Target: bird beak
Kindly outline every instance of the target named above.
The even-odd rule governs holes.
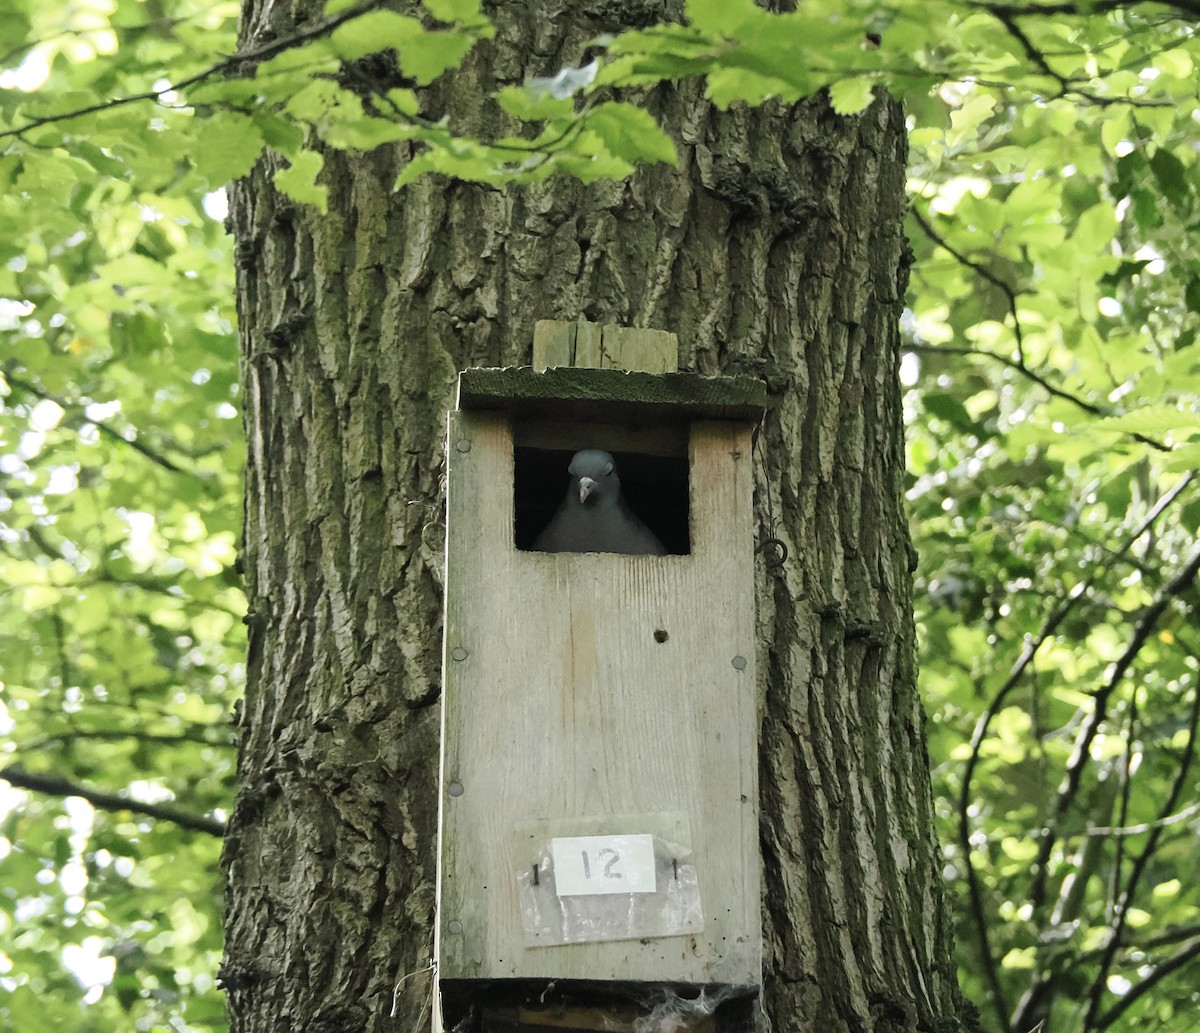
[[[593,490],[596,483],[594,479],[585,476],[580,478],[579,485],[579,496],[581,504],[585,503],[588,497]]]

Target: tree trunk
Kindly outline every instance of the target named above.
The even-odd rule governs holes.
[[[233,189],[248,453],[245,564],[251,611],[247,693],[241,723],[240,790],[227,841],[228,914],[225,977],[235,1031],[418,1031],[428,1019],[434,891],[440,661],[443,422],[459,368],[528,363],[535,320],[579,317],[678,332],[681,369],[757,375],[774,399],[755,455],[762,727],[760,771],[764,876],[764,1015],[778,1031],[950,1031],[969,1026],[955,979],[914,664],[909,542],[902,510],[903,461],[897,323],[905,285],[903,112],[885,97],[855,119],[836,116],[824,101],[719,113],[692,83],[644,98],[678,141],[679,167],[643,167],[630,181],[585,187],[567,179],[502,191],[426,178],[397,195],[390,190],[405,149],[327,156],[328,215],[294,205],[273,190],[269,161]],[[492,86],[576,63],[587,40],[639,15],[659,15],[658,3],[578,4],[532,0],[494,5],[499,34],[431,96],[471,131],[495,130]],[[288,31],[319,5],[245,0],[244,39]]]

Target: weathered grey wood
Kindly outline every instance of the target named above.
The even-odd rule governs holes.
[[[663,330],[596,323],[583,320],[541,320],[534,326],[533,367],[538,370],[560,366],[606,368],[657,373],[678,371],[678,339],[676,334]]]
[[[601,360],[598,365],[628,370],[637,370],[653,373],[675,373],[678,369],[678,346],[677,335],[667,331],[648,328],[629,328],[605,323],[601,343]],[[580,359],[580,352],[577,348],[577,365],[585,365]]]
[[[572,365],[579,367],[606,368],[619,368],[610,362],[606,364],[603,360],[602,338],[604,327],[600,324],[581,320],[577,325],[575,343],[572,358]]]
[[[541,417],[600,422],[680,423],[699,418],[757,423],[766,409],[767,397],[765,384],[750,377],[705,376],[693,373],[658,374],[591,368],[556,368],[539,371],[532,367],[470,368],[459,373],[458,408],[464,410],[501,410],[522,417]]]
[[[692,554],[656,557],[518,552],[513,545],[513,448],[509,422],[502,413],[452,413],[449,436],[447,588],[438,949],[440,978],[548,978],[758,984],[761,962],[758,845],[751,442],[749,427],[726,422],[694,424],[690,450]],[[525,948],[516,883],[527,862],[513,854],[513,829],[529,822],[678,811],[688,814],[705,921],[702,935]]]
[[[578,322],[561,320],[539,320],[534,326],[532,365],[535,369],[542,370],[548,367],[572,366]]]

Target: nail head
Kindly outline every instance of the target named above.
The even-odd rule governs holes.
[[[737,655],[732,660],[732,665],[735,670],[741,671],[747,668],[747,660],[743,656]]]
[[[466,659],[468,655],[468,651],[464,647],[458,646],[453,649],[451,655],[455,661],[462,661]]]
[[[448,787],[448,792],[451,797],[461,797],[464,792],[464,786],[459,782],[455,781],[450,783]]]

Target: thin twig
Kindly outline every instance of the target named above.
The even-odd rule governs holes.
[[[86,406],[68,401],[48,393],[33,383],[5,372],[3,376],[9,385],[44,401],[50,401],[64,410],[82,412],[103,436],[129,447],[157,465],[171,472],[188,475],[202,481],[206,480],[199,472],[181,467],[172,460],[144,444],[136,438],[130,439],[106,422],[92,418],[86,414]]]
[[[1104,827],[1089,827],[1084,834],[1088,836],[1119,837],[1141,835],[1158,828],[1165,828],[1185,821],[1200,812],[1200,802],[1187,807],[1175,814],[1153,821],[1130,826]]]
[[[1046,823],[1034,864],[1035,876],[1029,898],[1036,909],[1044,902],[1050,855],[1057,840],[1057,827],[1077,796],[1082,780],[1083,771],[1091,757],[1091,747],[1107,714],[1108,701],[1148,640],[1167,606],[1190,587],[1200,570],[1200,548],[1198,548],[1174,577],[1158,591],[1138,622],[1123,653],[1112,666],[1105,683],[1092,694],[1092,709],[1085,719],[1072,756],[1068,762],[1066,774],[1055,801],[1054,813]]]
[[[113,812],[127,811],[153,818],[173,822],[181,827],[221,837],[225,831],[224,823],[164,805],[144,803],[113,793],[93,789],[61,777],[32,774],[15,767],[0,770],[0,778],[16,787],[60,797],[76,796],[86,800],[98,809]]]
[[[1017,347],[1018,360],[1014,364],[1017,369],[1027,372],[1024,348],[1023,332],[1017,308],[1017,294],[1014,288],[985,266],[962,253],[937,232],[916,207],[911,207],[911,214],[922,230],[933,242],[944,249],[961,264],[973,270],[988,282],[994,285],[1005,295],[1013,322],[1013,329]]]
[[[206,734],[202,731],[194,735],[184,734],[158,734],[135,731],[74,729],[22,744],[22,749],[30,753],[36,753],[48,749],[79,741],[132,741],[165,745],[193,744],[216,748],[233,748],[234,744]],[[212,726],[196,726],[202,729],[207,729]]]
[[[136,24],[122,25],[107,24],[102,28],[65,29],[50,36],[24,41],[0,56],[0,67],[7,67],[37,48],[67,38],[77,38],[97,35],[101,32],[115,36],[119,40],[126,38],[132,38],[145,34],[172,29],[179,25],[198,20],[201,14],[194,14],[187,17],[173,18],[160,18]]]
[[[1109,936],[1091,988],[1087,1010],[1083,1025],[1085,1031],[1094,1027],[1113,961],[1119,948],[1130,910],[1141,880],[1157,848],[1162,831],[1162,825],[1152,830],[1142,851],[1136,859],[1119,899],[1115,903],[1115,921],[1109,931]],[[1175,806],[1187,780],[1194,754],[1198,726],[1200,726],[1200,683],[1193,687],[1193,700],[1189,719],[1188,738],[1169,793],[1160,810],[1160,820],[1168,816]]]
[[[903,347],[905,351],[979,357],[994,361],[1014,370],[1042,388],[1052,396],[1068,402],[1091,415],[1101,418],[1107,418],[1113,414],[1055,385],[1022,363],[997,352],[966,346],[950,346],[907,343]],[[1173,449],[1167,444],[1139,433],[1130,432],[1129,437],[1158,451],[1169,452]]]
[[[1072,2],[1034,3],[1022,4],[982,2],[978,0],[972,0],[969,6],[995,14],[999,13],[1009,16],[1041,16],[1059,14],[1087,15],[1143,6],[1143,0],[1086,0],[1080,3]],[[1200,2],[1196,0],[1151,0],[1150,6],[1161,6],[1173,8],[1191,17],[1200,17]]]
[[[971,831],[969,815],[973,776],[980,758],[981,747],[992,721],[999,712],[1008,696],[1020,682],[1041,647],[1053,634],[1099,577],[1113,567],[1154,524],[1161,515],[1192,481],[1195,475],[1189,472],[1155,506],[1139,526],[1126,539],[1121,547],[1112,551],[1093,573],[1079,583],[1046,619],[1037,635],[1029,639],[1006,679],[977,723],[970,742],[970,753],[964,768],[958,803],[958,838],[966,875],[972,918],[979,943],[982,962],[1001,1028],[1007,1028],[1010,1011],[998,974],[997,961],[991,949],[990,935],[979,877],[971,857]]]
[[[200,72],[158,89],[116,98],[53,115],[32,119],[20,126],[0,133],[0,140],[11,137],[19,137],[33,129],[147,101],[159,103],[164,95],[183,90],[223,73],[249,64],[255,66],[289,49],[329,34],[341,25],[379,7],[379,0],[366,1],[332,18],[326,19],[311,27],[252,49],[228,55]]]
[[[1108,1011],[1097,1017],[1093,1028],[1100,1030],[1107,1029],[1130,1007],[1146,993],[1155,987],[1161,980],[1177,971],[1200,956],[1200,940],[1199,938],[1154,967],[1152,972],[1132,986],[1128,992]]]
[[[1021,47],[1027,59],[1040,71],[1058,84],[1058,98],[1074,95],[1088,102],[1102,107],[1125,102],[1126,98],[1105,97],[1079,88],[1079,83],[1092,81],[1091,77],[1085,78],[1071,78],[1056,71],[1050,66],[1046,54],[1035,46],[1029,37],[1017,22],[1018,13],[1009,11],[996,6],[976,5],[992,14]]]

